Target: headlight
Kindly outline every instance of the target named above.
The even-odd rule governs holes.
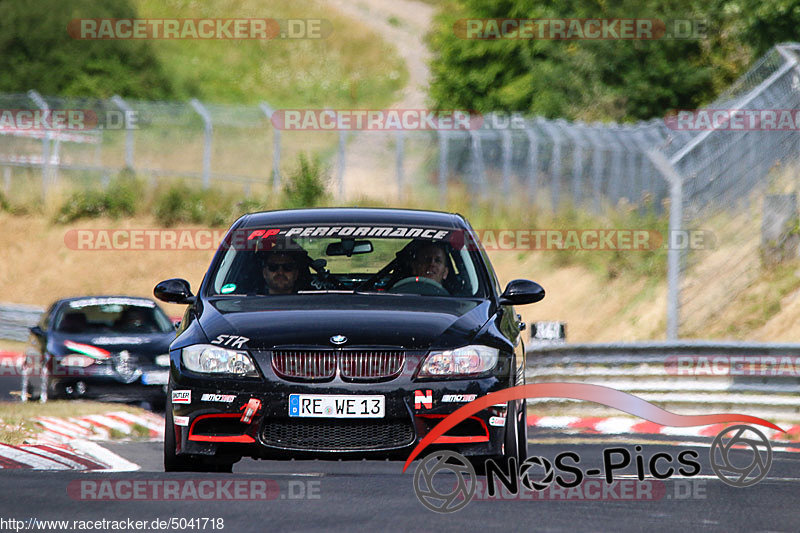
[[[155,357],[155,362],[156,366],[159,366],[166,367],[170,366],[170,358],[169,354],[163,354]]]
[[[97,361],[90,357],[83,355],[71,354],[59,359],[58,362],[61,366],[67,366],[84,368],[93,364]]]
[[[256,369],[251,359],[247,353],[240,351],[229,350],[218,346],[201,344],[189,346],[182,349],[182,361],[184,366],[191,371],[200,373],[215,374],[228,374],[246,377],[259,377]]]
[[[457,377],[475,375],[483,373],[494,368],[498,360],[499,349],[478,345],[472,345],[450,350],[431,351],[426,358],[418,377]]]

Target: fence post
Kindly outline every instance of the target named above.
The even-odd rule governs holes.
[[[281,178],[280,171],[281,149],[281,130],[275,126],[272,120],[274,109],[265,102],[263,102],[258,105],[272,125],[273,133],[273,168],[272,185],[274,194],[278,194],[280,188]]]
[[[528,183],[529,197],[533,200],[538,188],[538,140],[532,127],[524,130],[528,139]]]
[[[396,168],[398,192],[398,197],[401,201],[404,197],[404,132],[400,129],[396,134]]]
[[[133,130],[129,125],[127,119],[125,120],[126,128],[125,157],[126,167],[133,171],[134,168],[134,145]],[[121,109],[126,116],[133,113],[132,109],[119,95],[114,95],[111,100],[116,105]]]
[[[600,214],[602,209],[601,197],[602,189],[602,179],[605,163],[602,143],[597,142],[597,133],[595,130],[586,128],[587,136],[592,147],[592,199],[593,209],[596,214]]]
[[[50,144],[52,133],[49,128],[46,128],[42,139],[42,202],[45,203],[50,179]],[[27,95],[40,109],[46,117],[49,117],[49,106],[37,91],[33,90],[29,90]]]
[[[474,188],[475,187],[479,189],[481,198],[485,196],[486,177],[485,172],[483,157],[482,145],[480,135],[480,130],[470,130],[469,133],[471,140],[471,145],[473,161],[473,175],[472,179]],[[474,200],[475,197],[475,191],[473,190],[471,195]]]
[[[507,201],[509,198],[511,193],[510,188],[510,180],[512,157],[512,138],[509,129],[504,129],[502,132],[502,183],[503,201]]]
[[[339,133],[339,137],[337,157],[338,194],[339,200],[344,201],[345,191],[344,176],[346,165],[346,132],[342,129]]]
[[[653,164],[664,176],[670,184],[670,204],[669,233],[667,237],[668,253],[668,270],[667,277],[668,284],[667,307],[667,340],[677,340],[679,335],[680,289],[680,258],[681,252],[678,247],[673,245],[673,236],[677,236],[682,227],[682,186],[683,180],[680,174],[661,152],[654,150],[649,150],[647,154]]]
[[[580,205],[582,201],[583,156],[584,141],[582,136],[579,131],[584,125],[580,122],[571,125],[562,119],[558,123],[573,143],[572,190],[573,203],[576,207]]]
[[[447,203],[447,177],[448,167],[447,163],[448,155],[448,143],[447,132],[442,129],[437,130],[439,145],[438,174],[438,193],[440,206],[445,207]]]
[[[207,110],[198,99],[191,99],[190,104],[201,117],[204,123],[204,141],[203,164],[202,176],[204,189],[208,189],[210,185],[211,161],[211,156],[213,125],[211,117]]]

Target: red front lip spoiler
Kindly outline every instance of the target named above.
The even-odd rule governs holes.
[[[224,436],[200,435],[193,434],[195,424],[200,420],[211,418],[241,418],[241,415],[236,413],[225,413],[223,414],[210,414],[200,415],[195,418],[190,426],[188,440],[196,442],[238,443],[248,444],[256,442],[254,438],[247,434]]]

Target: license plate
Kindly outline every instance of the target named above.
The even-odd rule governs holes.
[[[298,417],[341,418],[383,418],[385,414],[385,397],[381,395],[366,396],[362,395],[317,395],[291,394],[289,398],[289,417]]]
[[[168,383],[169,371],[164,370],[162,371],[158,371],[144,372],[142,375],[142,383],[145,385],[163,385]]]

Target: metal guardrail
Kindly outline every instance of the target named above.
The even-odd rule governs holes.
[[[20,341],[27,341],[30,334],[28,328],[37,324],[44,309],[39,307],[6,303],[0,303],[0,339]]]
[[[527,354],[527,379],[529,383],[544,382],[575,382],[602,385],[635,395],[668,410],[684,414],[703,414],[735,411],[783,422],[800,421],[800,344],[782,343],[679,341],[595,344],[530,345]],[[572,416],[595,416],[618,412],[589,402],[550,398],[528,399],[529,409],[546,414]]]

